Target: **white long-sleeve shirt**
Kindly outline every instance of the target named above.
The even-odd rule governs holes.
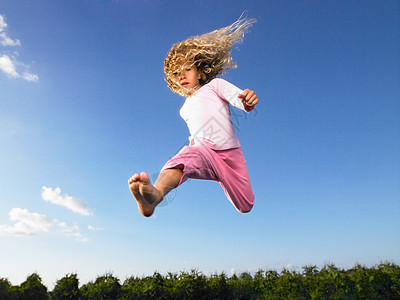
[[[215,150],[223,150],[241,147],[235,132],[230,115],[230,104],[242,110],[246,111],[242,102],[238,97],[243,91],[232,84],[220,78],[215,78],[210,82],[201,87],[193,96],[186,98],[185,102],[180,110],[180,114],[187,124],[191,135],[189,138],[191,145],[199,145],[204,144]]]

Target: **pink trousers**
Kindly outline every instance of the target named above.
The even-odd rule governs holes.
[[[182,184],[189,178],[218,181],[223,188],[228,199],[240,213],[246,213],[250,211],[254,204],[254,197],[244,157],[241,148],[237,148],[225,150],[214,150],[204,146],[184,146],[181,151],[168,161],[161,170],[176,168],[182,169],[183,175],[178,185]]]

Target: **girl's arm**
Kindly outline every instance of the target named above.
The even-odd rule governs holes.
[[[247,89],[243,91],[234,85],[223,79],[219,78],[214,78],[210,83],[218,95],[223,99],[227,101],[232,105],[247,112],[250,112],[258,102],[258,99],[254,92],[254,91]]]
[[[249,89],[245,89],[238,97],[242,102],[246,111],[249,112],[251,111],[258,102],[258,98],[254,91],[253,91]]]

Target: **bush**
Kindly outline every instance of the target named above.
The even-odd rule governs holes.
[[[219,275],[213,275],[207,280],[210,291],[210,299],[218,299],[223,300],[232,299],[233,295],[229,287],[227,277],[225,273],[223,273]]]
[[[5,300],[15,300],[19,297],[18,296],[16,289],[12,287],[12,286],[9,280],[8,279],[0,278],[0,299]]]
[[[121,286],[119,282],[119,279],[115,277],[111,274],[107,274],[99,277],[94,281],[96,282],[91,282],[82,286],[80,290],[81,291],[82,299],[93,300],[114,300],[119,298],[121,291]]]
[[[21,284],[19,289],[20,293],[19,297],[17,298],[20,300],[48,300],[49,298],[47,291],[47,288],[43,285],[41,277],[38,274],[34,273],[30,275],[29,275],[26,280],[22,283]]]
[[[382,263],[376,266],[368,268],[359,264],[348,270],[339,269],[332,264],[326,265],[319,270],[316,266],[305,266],[301,272],[283,269],[280,273],[273,270],[266,271],[260,270],[253,275],[247,272],[232,276],[228,278],[225,273],[207,276],[196,270],[178,274],[168,273],[165,277],[156,271],[152,276],[127,278],[121,286],[119,279],[110,274],[98,277],[94,282],[90,282],[79,288],[79,281],[76,274],[69,274],[57,281],[53,291],[48,292],[39,275],[35,273],[28,276],[26,280],[19,286],[12,286],[8,279],[0,278],[0,300],[36,300],[51,299],[57,300],[62,299],[93,300],[100,299],[104,300],[165,299],[197,299],[295,299],[400,299],[400,267],[391,263]]]
[[[147,299],[170,299],[165,283],[166,283],[166,279],[156,271],[153,276],[149,276],[142,279],[135,277],[131,277],[125,280],[125,281],[121,288],[122,289],[121,296],[121,300]]]
[[[81,293],[79,289],[79,281],[77,277],[77,274],[67,274],[66,276],[56,282],[56,284],[52,292],[51,293],[51,299],[58,300],[77,300],[81,299]]]
[[[166,286],[170,299],[180,299],[184,300],[189,299],[209,299],[210,290],[207,284],[207,277],[200,272],[192,269],[190,273],[182,272],[176,276],[170,277],[171,282]]]

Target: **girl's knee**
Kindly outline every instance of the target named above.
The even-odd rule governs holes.
[[[240,206],[236,206],[236,209],[241,213],[249,213],[252,209],[254,205],[254,196],[252,200],[252,201],[244,203],[243,202]]]
[[[238,209],[239,212],[242,213],[248,213],[252,210],[253,206],[254,205],[249,205],[251,206],[246,206],[248,207]]]

